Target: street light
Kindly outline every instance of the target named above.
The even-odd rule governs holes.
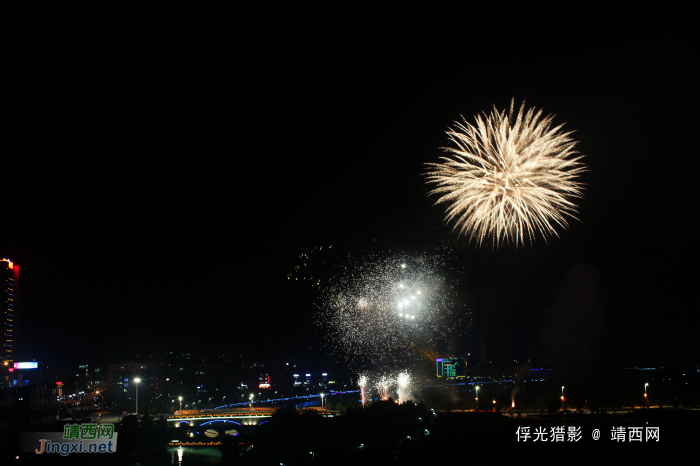
[[[565,409],[564,400],[565,400],[564,395],[564,386],[562,386],[562,394],[561,398],[562,402],[562,407],[563,413]]]
[[[647,405],[647,387],[649,384],[650,383],[645,383],[645,391],[644,395],[645,399],[645,408]]]
[[[312,454],[312,460],[315,464],[315,456],[314,452],[310,452],[308,453]]]
[[[478,412],[478,391],[480,387],[478,386],[476,386],[476,409]]]
[[[250,409],[252,412],[252,404],[254,396],[255,395],[251,393],[249,397],[250,405]]]
[[[135,377],[134,382],[136,385],[136,413],[138,416],[138,384],[139,384],[141,380],[140,378],[136,378]]]
[[[324,402],[324,395],[322,392],[321,395],[320,394],[322,403],[321,409],[323,410]]]
[[[182,411],[182,398],[183,400],[182,396],[177,397],[179,398],[180,406],[180,411]]]

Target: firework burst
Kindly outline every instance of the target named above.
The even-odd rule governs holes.
[[[333,353],[345,355],[346,361],[362,365],[382,362],[391,364],[403,361],[414,352],[420,343],[431,346],[442,345],[452,333],[456,325],[457,301],[454,283],[442,269],[446,260],[443,255],[383,254],[379,253],[351,263],[341,268],[329,287],[324,289],[316,322],[321,326]]]
[[[568,227],[564,214],[576,219],[577,209],[571,199],[582,197],[582,186],[575,178],[587,168],[579,160],[583,157],[574,150],[576,142],[569,137],[572,132],[560,132],[563,124],[551,129],[553,115],[542,118],[542,112],[531,108],[525,114],[525,102],[515,116],[513,98],[509,113],[498,111],[495,106],[491,115],[476,116],[476,125],[455,122],[455,128],[447,131],[450,140],[456,144],[457,148],[443,148],[451,156],[441,157],[442,163],[428,163],[427,183],[437,185],[430,193],[442,195],[435,204],[444,203],[449,205],[445,218],[446,222],[455,221],[455,228],[481,245],[485,237],[492,237],[494,248],[503,243],[514,242],[516,246],[533,241],[538,231],[546,238],[552,235],[559,237],[554,226]]]

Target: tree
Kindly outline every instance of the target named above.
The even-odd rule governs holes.
[[[298,421],[299,414],[296,408],[292,406],[286,406],[278,409],[272,414],[271,420],[276,422],[287,423]]]
[[[120,424],[120,428],[127,430],[136,429],[138,426],[138,420],[137,416],[133,415],[126,415],[122,420]]]

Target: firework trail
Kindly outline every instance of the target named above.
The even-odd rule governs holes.
[[[366,389],[368,385],[368,379],[367,375],[363,373],[364,374],[360,374],[358,381],[358,385],[360,389],[363,409],[364,409],[365,405],[366,397]]]
[[[411,379],[410,375],[407,371],[403,371],[397,376],[397,380],[399,400],[399,404],[401,404],[403,400],[403,395],[406,388],[410,385]]]
[[[317,323],[324,328],[324,333],[333,353],[345,355],[346,361],[355,362],[362,366],[368,362],[375,363],[382,362],[395,363],[405,361],[420,344],[439,346],[444,344],[448,336],[452,336],[456,323],[458,301],[454,283],[443,270],[447,253],[430,255],[379,253],[351,263],[341,268],[332,283],[322,293],[320,309],[317,315]]]
[[[542,118],[542,111],[529,110],[525,113],[525,102],[515,116],[513,98],[509,113],[499,113],[495,106],[492,114],[476,117],[476,125],[455,122],[456,127],[447,131],[450,140],[456,144],[457,148],[443,148],[452,155],[442,158],[442,163],[428,163],[427,183],[437,185],[430,193],[442,195],[435,204],[444,203],[449,206],[445,218],[447,222],[455,220],[454,229],[476,240],[479,247],[487,236],[492,238],[494,248],[505,242],[514,242],[516,247],[527,239],[532,243],[537,231],[546,238],[552,235],[558,236],[554,226],[568,227],[564,214],[576,219],[576,207],[570,199],[582,197],[581,184],[574,180],[587,169],[574,149],[576,142],[569,137],[572,132],[560,133],[561,125],[551,129],[552,115]]]

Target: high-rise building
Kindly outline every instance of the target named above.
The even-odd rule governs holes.
[[[12,366],[16,356],[16,332],[15,327],[17,312],[17,307],[19,283],[19,265],[15,264],[10,260],[4,258],[0,263],[0,270],[2,274],[1,280],[3,280],[5,289],[4,296],[5,301],[3,325],[2,329],[4,336],[0,359],[3,366]]]
[[[456,368],[459,364],[458,360],[453,358],[436,358],[436,374],[438,378],[452,378],[456,377]]]

